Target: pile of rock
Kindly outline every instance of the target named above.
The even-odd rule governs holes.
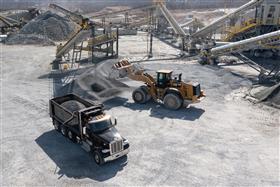
[[[280,83],[279,83],[275,85],[270,87],[260,86],[255,87],[251,90],[250,95],[251,96],[257,100],[257,101],[261,102],[265,102],[270,105],[274,106],[278,108],[280,108]]]
[[[6,42],[8,44],[37,44],[50,45],[54,44],[53,41],[61,41],[66,40],[77,30],[78,26],[78,25],[72,22],[67,19],[60,16],[49,11],[47,11],[29,22],[25,25],[21,29],[18,33],[9,37]]]

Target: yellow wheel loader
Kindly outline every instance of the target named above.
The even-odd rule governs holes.
[[[136,81],[140,81],[146,83],[133,91],[132,96],[133,100],[137,103],[143,104],[147,102],[152,98],[158,102],[162,102],[167,109],[176,110],[182,107],[185,101],[192,103],[196,103],[201,101],[205,96],[204,92],[201,89],[199,83],[194,83],[190,82],[186,83],[181,80],[182,73],[178,77],[172,78],[172,70],[161,70],[157,71],[156,79],[149,74],[144,72],[144,70],[138,70],[131,64],[126,60],[122,60],[115,64],[114,63],[114,68],[118,70],[121,77],[127,76],[129,78]]]

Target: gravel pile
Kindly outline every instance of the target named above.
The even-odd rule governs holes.
[[[280,108],[280,87],[278,87],[278,89],[273,92],[275,93],[272,93],[272,94],[268,99],[269,102],[274,106],[278,108]]]
[[[49,11],[47,11],[29,22],[20,30],[20,34],[36,34],[45,36],[54,41],[60,41],[65,40],[70,37],[70,36],[75,30],[77,26],[76,25],[65,18],[62,17]]]
[[[82,109],[86,108],[85,105],[79,102],[74,100],[69,100],[71,101],[67,101],[61,104],[61,106],[65,107],[66,108],[70,111],[73,112],[78,111]]]
[[[46,37],[40,36],[42,35],[30,34],[17,34],[9,36],[5,42],[5,43],[9,45],[24,44],[22,45],[31,44],[39,44],[44,46],[49,45],[55,45],[55,43],[53,41]]]
[[[35,44],[50,45],[54,45],[54,41],[61,41],[66,40],[75,32],[78,27],[79,26],[72,22],[67,19],[60,16],[49,11],[48,11],[38,16],[38,17],[32,20],[22,27],[18,34],[13,35],[8,38],[7,44]]]
[[[61,85],[59,89],[56,90],[56,96],[62,96],[71,93],[73,93],[87,99],[93,100],[97,100],[100,102],[105,101],[116,96],[121,93],[125,89],[129,87],[127,85],[111,77],[110,75],[112,71],[112,66],[115,61],[110,59],[105,61],[101,63],[96,67],[90,67],[86,68],[84,72],[75,74],[75,78],[68,84]]]
[[[250,95],[254,98],[258,100],[260,102],[265,102],[269,104],[270,105],[274,106],[278,108],[280,108],[280,83],[277,84],[271,87],[264,87],[258,86],[260,87],[255,87],[251,90]]]

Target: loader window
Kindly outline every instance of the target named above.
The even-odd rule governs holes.
[[[159,73],[158,78],[159,83],[160,82],[164,80],[165,80],[165,74],[161,73]]]
[[[164,73],[160,73],[160,71],[157,75],[157,85],[160,87],[166,87],[166,84],[170,81],[171,77],[171,74]]]

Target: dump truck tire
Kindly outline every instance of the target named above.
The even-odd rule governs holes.
[[[61,131],[61,126],[59,122],[55,120],[53,121],[54,129],[59,132]]]
[[[93,154],[94,160],[97,165],[103,165],[104,164],[104,160],[101,155],[100,151],[97,151],[97,150],[93,152]]]
[[[170,93],[168,94],[167,94],[164,98],[163,102],[165,107],[172,110],[177,110],[182,106],[183,102],[183,101],[179,95],[178,94]]]
[[[147,102],[147,95],[145,91],[143,89],[139,88],[135,90],[134,90],[132,94],[133,99],[135,103],[143,104]]]
[[[61,125],[61,131],[62,135],[67,137],[68,132],[67,127],[66,127],[63,125]]]
[[[151,100],[151,95],[149,93],[149,89],[146,85],[144,86],[139,87],[146,93],[146,102],[147,102]]]
[[[70,129],[67,134],[67,136],[72,142],[76,143],[76,137],[74,133],[73,133]]]

